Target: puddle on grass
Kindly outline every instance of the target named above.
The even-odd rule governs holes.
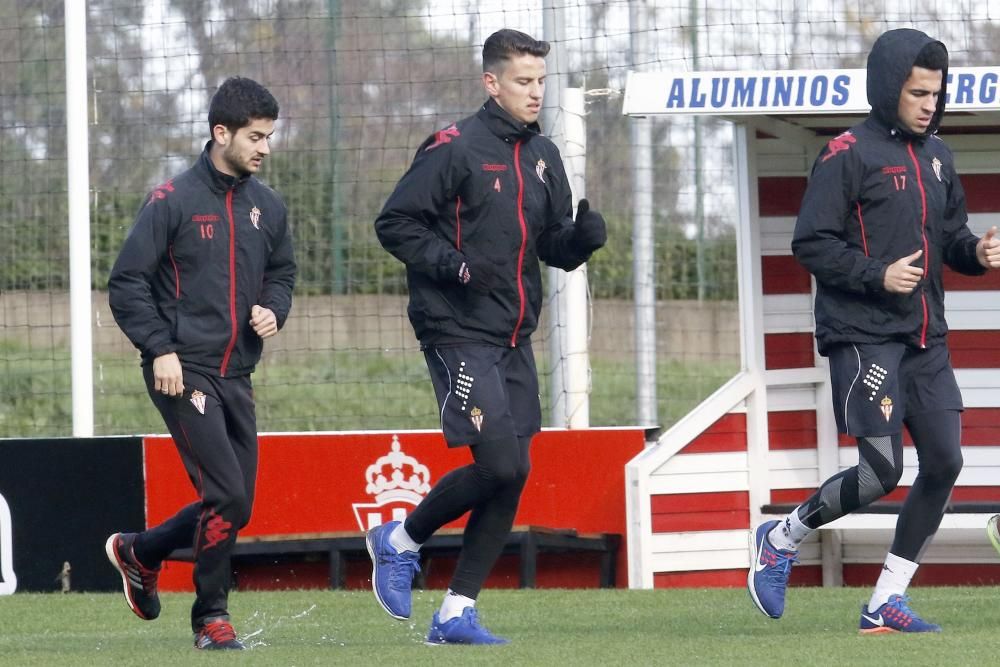
[[[290,616],[278,616],[272,617],[266,612],[258,610],[254,611],[250,618],[243,623],[243,627],[256,627],[256,629],[249,632],[240,639],[248,649],[252,649],[269,646],[268,642],[264,640],[265,632],[272,632],[286,623],[307,617],[317,607],[313,603],[309,608]]]

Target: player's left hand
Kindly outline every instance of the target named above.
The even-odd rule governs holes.
[[[260,338],[267,338],[274,335],[278,332],[278,327],[276,317],[270,309],[262,307],[258,305],[254,305],[251,310],[250,324]]]
[[[979,261],[984,267],[991,269],[1000,269],[1000,239],[995,236],[998,230],[996,226],[992,226],[978,242],[976,248],[976,254]]]
[[[604,246],[607,240],[606,222],[599,212],[590,209],[589,200],[581,199],[578,204],[573,236],[575,242],[580,249],[587,253],[591,253]]]

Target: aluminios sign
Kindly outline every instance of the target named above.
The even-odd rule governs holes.
[[[868,113],[869,108],[866,90],[866,71],[862,69],[826,70],[739,71],[674,73],[670,72],[629,72],[622,112],[629,115],[679,114],[727,115]],[[953,68],[949,71],[946,103],[949,111],[969,111],[1000,110],[1000,68],[974,67],[970,68]]]

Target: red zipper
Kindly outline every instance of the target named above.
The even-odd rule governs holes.
[[[922,210],[921,221],[921,233],[923,244],[924,256],[924,281],[930,278],[930,267],[929,246],[926,235],[926,193],[922,181],[920,166],[918,161],[912,148],[912,143],[907,143],[907,150],[914,164],[917,178],[918,188],[920,193]],[[928,311],[925,292],[921,289],[921,299],[923,311],[923,321],[920,338],[920,348],[926,348],[926,336],[929,322]]]
[[[236,260],[235,251],[236,235],[235,224],[232,206],[233,190],[229,189],[226,196],[226,208],[229,224],[229,306],[231,322],[231,334],[220,367],[220,376],[225,377],[231,354],[236,342],[238,329],[237,324],[236,301]]]
[[[869,252],[866,235],[866,230],[865,230],[860,202],[857,202],[856,205],[858,218],[861,230],[861,235],[865,257],[869,256]]]
[[[461,202],[461,198],[460,196],[456,198],[455,216],[456,226],[456,248],[461,251],[461,220],[460,216]]]
[[[175,282],[175,298],[179,300],[181,293],[179,269],[174,256],[173,248],[173,244],[171,244],[168,249],[169,258],[174,272]]]
[[[525,295],[522,277],[524,257],[527,243],[527,227],[523,211],[524,183],[520,163],[520,150],[521,142],[517,141],[514,147],[514,162],[518,183],[517,212],[522,235],[521,244],[518,257],[517,272],[517,282],[519,298],[519,315],[510,340],[511,347],[516,347],[517,337],[524,319],[525,305]]]

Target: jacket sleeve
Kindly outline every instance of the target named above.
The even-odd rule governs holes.
[[[140,211],[133,226],[129,232],[110,274],[108,286],[110,308],[119,327],[145,358],[153,358],[176,351],[169,324],[161,315],[152,293],[152,283],[168,251],[173,225],[169,201],[151,197]]]
[[[410,167],[397,184],[374,223],[376,234],[382,246],[411,270],[417,271],[443,283],[456,282],[463,257],[452,242],[447,241],[438,218],[456,192],[459,180],[456,150],[454,141],[430,147],[433,136],[421,145]]]
[[[791,247],[795,258],[823,285],[863,295],[884,291],[884,274],[888,265],[883,261],[867,256],[862,248],[850,245],[847,241],[847,225],[859,196],[863,167],[855,149],[831,153],[826,147],[814,164],[795,225]]]
[[[591,254],[580,250],[574,240],[574,225],[571,191],[560,155],[556,151],[551,166],[553,191],[551,197],[551,205],[545,225],[537,240],[537,250],[539,258],[550,266],[568,271],[575,269],[587,261]]]
[[[943,248],[942,257],[944,262],[955,271],[968,275],[982,275],[988,270],[980,263],[976,254],[976,249],[979,239],[967,226],[968,218],[965,194],[958,175],[954,172],[953,163],[949,162],[952,173],[943,223]]]
[[[279,329],[283,326],[291,309],[292,293],[295,284],[297,269],[294,254],[291,229],[287,221],[287,210],[285,210],[284,233],[272,251],[268,259],[263,278],[263,282],[259,305],[270,309],[275,315]]]

